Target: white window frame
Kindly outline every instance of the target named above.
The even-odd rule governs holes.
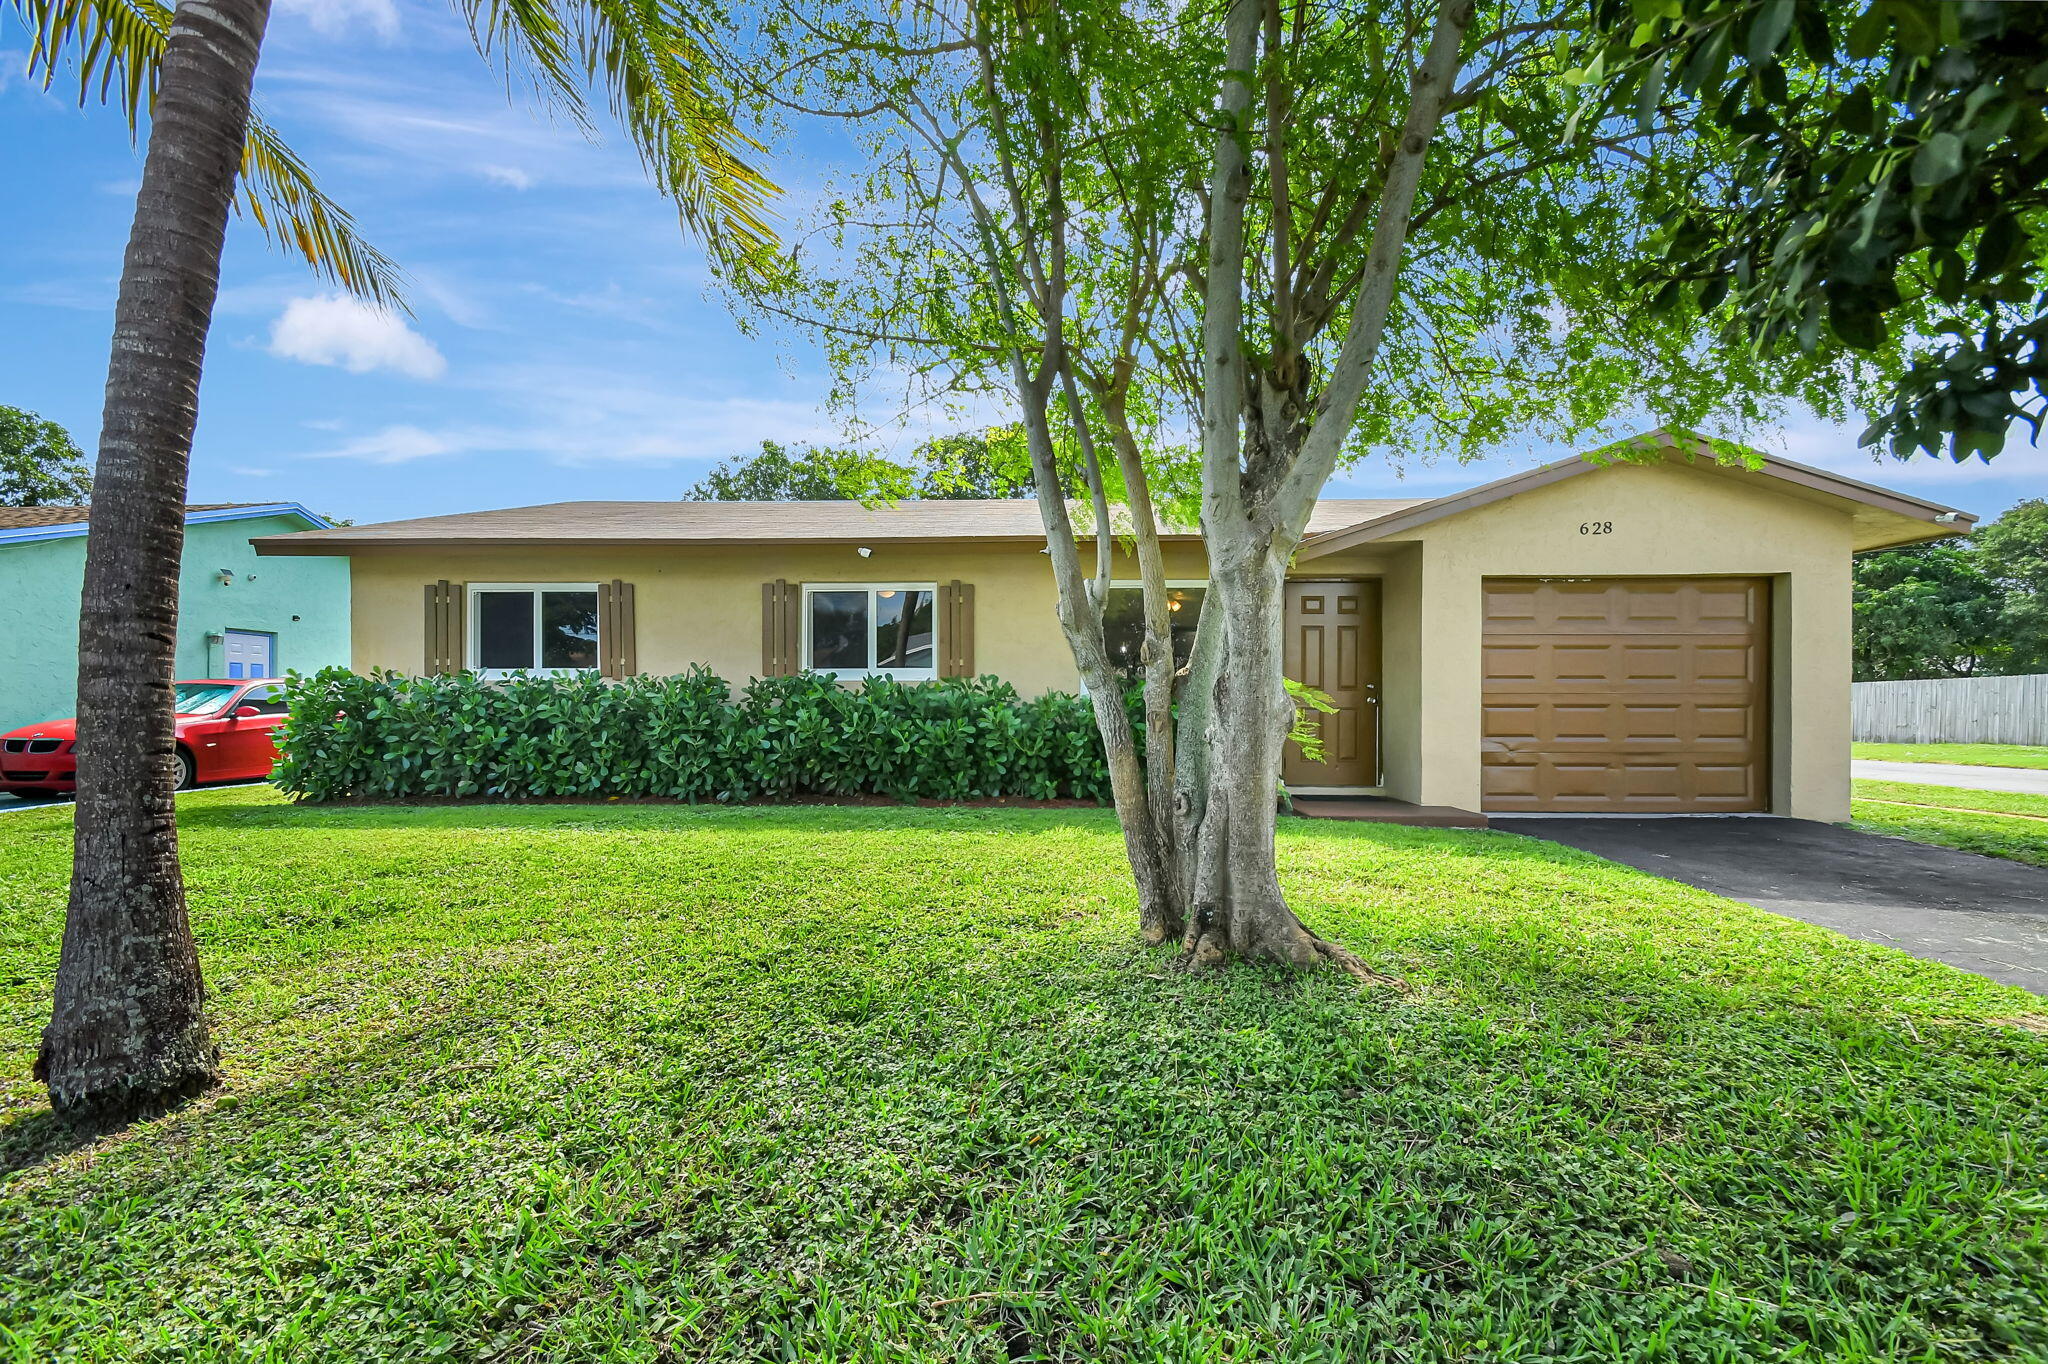
[[[937,664],[941,654],[938,584],[934,582],[854,582],[850,583],[803,583],[801,634],[801,655],[805,669],[836,677],[855,678],[885,677],[900,681],[930,681],[938,678]],[[845,668],[813,668],[813,655],[811,598],[814,593],[865,591],[868,595],[868,656],[871,666],[860,670]],[[874,594],[883,591],[926,592],[931,594],[933,614],[932,666],[927,668],[878,668],[871,665],[877,655],[878,614]]]
[[[543,592],[590,592],[601,596],[601,585],[596,583],[525,582],[521,583],[467,583],[466,617],[467,657],[475,661],[471,670],[488,679],[503,679],[519,672],[532,676],[573,676],[600,671],[599,664],[588,668],[541,668],[537,666],[523,669],[486,668],[481,665],[481,618],[477,600],[478,594],[489,592],[527,592],[532,594],[533,636],[536,665],[541,645],[541,610],[540,597]],[[603,641],[602,612],[600,609],[599,646],[601,664]]]

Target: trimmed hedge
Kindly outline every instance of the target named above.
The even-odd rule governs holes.
[[[818,674],[752,680],[736,697],[725,681],[701,667],[677,676],[606,681],[594,676],[524,676],[488,682],[473,674],[415,677],[331,668],[286,682],[291,714],[277,732],[282,756],[273,779],[284,790],[312,802],[347,798],[619,796],[726,802],[809,794],[958,799],[1000,796],[1110,800],[1109,782],[1091,706],[1085,698],[1060,692],[1026,700],[995,677],[908,684],[876,678],[855,689]]]

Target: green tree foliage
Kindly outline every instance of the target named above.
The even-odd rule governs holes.
[[[1968,676],[1982,671],[1998,637],[1999,606],[1992,585],[1969,546],[1936,542],[1862,555],[1854,566],[1854,676],[1859,681]]]
[[[915,470],[876,454],[847,447],[806,445],[788,446],[764,440],[758,453],[724,460],[686,494],[686,499],[720,501],[850,500],[872,505],[908,499],[957,499],[1029,497],[1032,485],[1029,459],[1015,430],[1000,428],[986,432],[957,434],[928,442],[915,453]]]
[[[920,467],[917,496],[928,499],[969,498],[1005,499],[1031,497],[1034,484],[1030,458],[1021,429],[1013,425],[937,438],[920,447],[915,456]]]
[[[83,504],[89,500],[93,480],[84,455],[63,426],[22,409],[0,405],[0,506],[22,506]]]
[[[729,457],[686,493],[686,500],[727,501],[820,501],[851,500],[870,505],[911,496],[912,472],[878,455],[842,447],[806,445],[788,446],[764,439],[757,454]]]
[[[2034,499],[2020,503],[1969,538],[1874,552],[1859,556],[1854,567],[1854,675],[1859,681],[2048,673],[2048,500]]]
[[[1709,174],[1654,177],[1645,217],[1671,224],[1649,244],[1654,264],[1641,278],[1664,309],[1708,313],[1767,352],[1813,355],[1835,346],[1875,352],[1906,332],[1916,349],[1895,393],[1861,438],[1903,457],[1920,451],[1992,458],[2019,422],[2040,436],[2048,384],[2048,5],[1967,0],[1594,0],[1595,21],[1609,37],[1596,59],[1578,72],[1607,107],[1632,106],[1646,123],[1681,113],[1718,152]]]
[[[2048,673],[2048,499],[2031,499],[2017,505],[1972,537],[1980,568],[1993,584],[2000,600],[2000,638],[1995,659],[1997,671],[2009,674]]]

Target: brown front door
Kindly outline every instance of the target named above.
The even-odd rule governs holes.
[[[1283,670],[1286,676],[1328,694],[1338,709],[1334,714],[1312,716],[1322,735],[1323,761],[1313,763],[1291,742],[1285,746],[1282,780],[1294,787],[1377,786],[1379,778],[1380,599],[1378,580],[1289,580],[1286,586]]]
[[[1578,812],[1719,812],[1764,810],[1767,806],[1768,583],[1765,579],[1491,579],[1484,582],[1482,791],[1484,810]]]

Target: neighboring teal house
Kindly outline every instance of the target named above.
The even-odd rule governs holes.
[[[329,527],[330,523],[296,503],[194,505],[188,508],[182,569],[176,675],[180,678],[272,676],[350,662],[350,569],[346,557],[256,558],[250,538]],[[79,614],[86,541],[86,508],[77,506],[0,507],[0,731],[74,714]]]

